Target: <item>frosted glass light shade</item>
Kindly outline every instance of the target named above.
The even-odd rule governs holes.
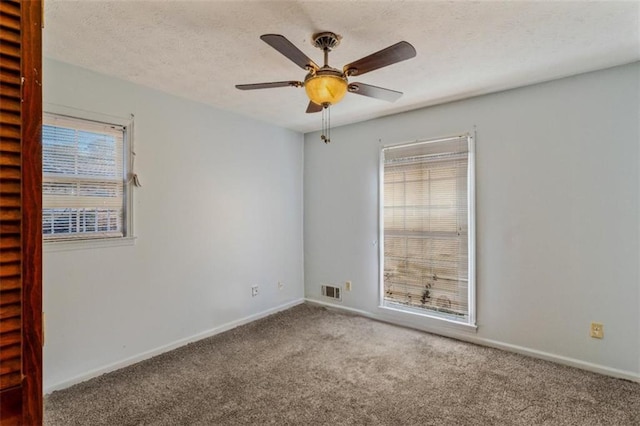
[[[306,79],[304,84],[306,92],[310,100],[318,105],[333,104],[337,103],[343,98],[347,91],[347,81],[342,77],[335,75],[316,75]]]

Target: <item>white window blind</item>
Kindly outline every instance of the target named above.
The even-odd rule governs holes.
[[[383,148],[383,231],[384,235],[383,282],[383,297],[386,304],[402,305],[463,322],[469,322],[469,209],[468,200],[469,138],[465,136]]]
[[[45,114],[42,135],[43,161],[43,236],[45,241],[106,238],[125,237],[125,178],[124,161],[125,127],[50,114]]]

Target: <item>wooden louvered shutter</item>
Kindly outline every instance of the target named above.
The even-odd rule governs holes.
[[[42,420],[42,391],[41,368],[42,361],[41,290],[41,132],[42,108],[41,73],[41,28],[42,6],[40,1],[22,1],[0,0],[0,420],[1,424],[40,424]]]
[[[0,145],[0,219],[1,223],[0,248],[0,388],[4,389],[21,384],[21,295],[21,204],[21,91],[20,24],[19,5],[6,2],[0,3],[2,39],[0,46],[2,61],[0,78],[1,90],[1,114],[2,138]]]

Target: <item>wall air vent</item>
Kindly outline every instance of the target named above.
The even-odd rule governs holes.
[[[341,289],[338,287],[326,285],[322,285],[322,295],[328,298],[329,298],[340,301],[341,299]]]

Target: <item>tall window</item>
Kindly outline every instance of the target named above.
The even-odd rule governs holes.
[[[467,135],[388,147],[382,150],[382,210],[383,246],[382,283],[383,305],[434,316],[468,324],[474,324],[474,297],[472,259],[473,204],[472,172],[473,168],[472,139]]]
[[[101,123],[45,113],[42,135],[43,161],[43,236],[45,241],[76,240],[119,238],[127,236],[127,203],[125,179],[126,141],[126,128],[123,126]]]

